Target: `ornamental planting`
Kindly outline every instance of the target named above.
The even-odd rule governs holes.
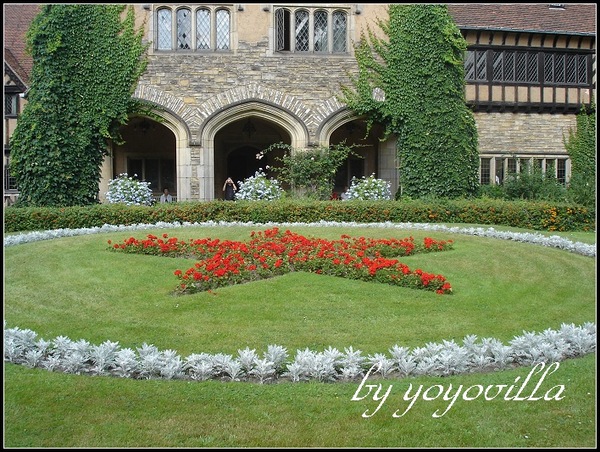
[[[129,238],[118,244],[109,243],[109,249],[116,251],[196,259],[195,264],[186,270],[176,269],[174,274],[179,280],[176,292],[186,294],[211,290],[221,287],[269,278],[295,271],[303,271],[358,280],[370,281],[410,288],[434,291],[438,294],[452,294],[452,286],[443,275],[429,273],[418,268],[413,270],[394,257],[429,252],[437,252],[453,249],[453,240],[441,241],[428,237],[424,238],[422,243],[416,243],[412,236],[404,239],[376,239],[343,235],[337,240],[306,237],[288,230],[282,231],[275,227],[264,231],[252,232],[250,241],[246,242],[207,238],[184,241],[164,234],[160,237],[150,234],[144,239]]]

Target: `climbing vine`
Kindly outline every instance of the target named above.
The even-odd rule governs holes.
[[[465,103],[463,62],[466,43],[444,4],[389,4],[387,18],[378,20],[376,24],[382,32],[378,34],[369,26],[355,46],[355,54],[358,65],[358,73],[350,76],[350,85],[342,85],[339,99],[355,112],[367,118],[369,126],[378,123],[384,125],[386,137],[393,134],[397,137],[401,193],[413,197],[435,196],[451,198],[474,195],[479,187],[478,176],[479,159],[477,148],[477,132],[474,116]]]
[[[596,117],[595,104],[593,101],[590,106],[583,106],[577,116],[576,126],[575,130],[569,129],[568,136],[564,138],[564,144],[572,163],[572,175],[568,191],[571,199],[576,202],[591,207],[595,207],[596,195],[596,166],[597,162],[596,153]]]
[[[29,28],[27,35],[27,48],[33,59],[30,89],[26,104],[11,139],[11,169],[20,190],[18,206],[63,206],[96,204],[102,163],[107,151],[107,140],[122,141],[117,129],[126,122],[129,114],[146,112],[147,106],[131,98],[138,80],[145,70],[147,44],[142,43],[143,29],[136,29],[133,7],[116,4],[54,4],[44,6]]]

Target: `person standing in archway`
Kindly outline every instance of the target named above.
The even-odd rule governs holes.
[[[173,202],[173,199],[171,194],[170,193],[168,188],[164,188],[163,193],[160,198],[160,202],[163,203],[168,203]]]
[[[223,188],[224,193],[225,191],[225,200],[232,201],[236,200],[235,199],[235,192],[237,191],[237,187],[233,181],[230,177],[228,177],[225,182]]]

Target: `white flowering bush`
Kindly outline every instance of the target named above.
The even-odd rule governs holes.
[[[243,181],[238,181],[238,187],[239,189],[236,194],[236,199],[243,200],[250,200],[254,201],[259,200],[274,200],[279,199],[284,195],[284,190],[280,187],[280,183],[276,179],[268,178],[260,168],[254,175],[247,178]]]
[[[391,183],[382,179],[375,178],[374,174],[373,174],[367,178],[363,176],[360,180],[355,177],[352,178],[351,185],[347,193],[347,199],[349,200],[353,199],[362,200],[391,200]]]
[[[150,187],[150,182],[140,181],[131,177],[126,173],[120,173],[115,179],[111,179],[108,184],[108,190],[106,194],[106,198],[109,203],[123,203],[127,205],[152,205],[154,200],[152,195],[152,191]]]

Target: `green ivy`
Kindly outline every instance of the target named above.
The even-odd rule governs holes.
[[[355,49],[358,66],[358,75],[350,75],[352,86],[342,85],[340,100],[356,113],[367,117],[369,126],[377,122],[385,127],[385,135],[395,134],[397,136],[401,194],[415,198],[431,196],[453,198],[475,195],[479,185],[478,177],[479,159],[477,147],[477,130],[473,114],[466,105],[464,90],[464,55],[467,45],[458,28],[450,16],[446,5],[434,4],[389,4],[387,19],[379,19],[376,23],[384,34],[379,38],[370,27],[363,33]],[[376,88],[384,92],[384,99],[374,95]]]
[[[120,126],[126,123],[129,115],[146,111],[146,106],[131,99],[137,83],[147,64],[146,54],[147,44],[142,43],[143,29],[135,30],[134,7],[116,4],[58,4],[43,6],[27,32],[27,48],[33,59],[30,90],[27,97],[28,102],[19,119],[11,140],[11,169],[19,188],[18,206],[71,206],[97,203],[101,165],[106,154],[108,140],[122,141],[118,131]]]
[[[570,157],[572,164],[572,175],[568,191],[570,197],[573,201],[590,207],[595,205],[596,197],[596,119],[595,104],[593,101],[589,107],[583,106],[577,116],[576,128],[574,132],[571,128],[567,137],[564,138],[565,147]]]

